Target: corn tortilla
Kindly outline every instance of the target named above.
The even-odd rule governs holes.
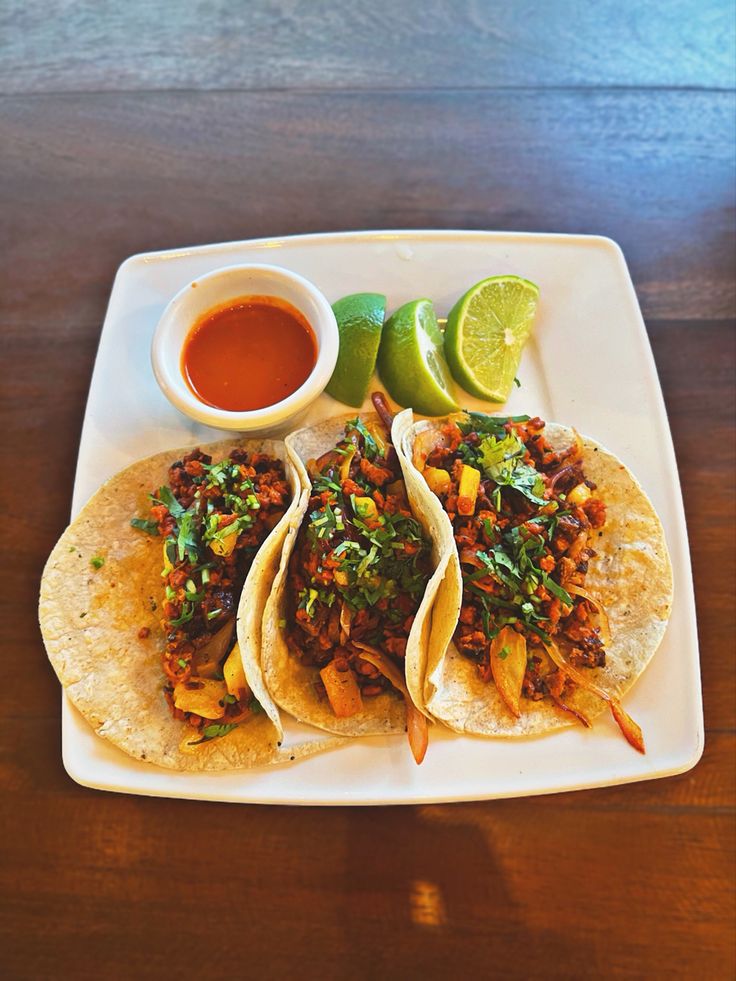
[[[586,670],[586,676],[612,696],[622,696],[643,672],[662,640],[671,610],[673,594],[672,570],[662,525],[649,498],[630,470],[612,453],[589,437],[582,437],[584,473],[597,485],[608,510],[603,532],[591,542],[597,554],[591,559],[585,588],[606,607],[613,639],[606,647],[606,667]],[[447,556],[446,572],[434,595],[431,632],[425,652],[423,705],[432,716],[457,732],[488,736],[527,736],[545,733],[577,723],[547,699],[537,702],[522,698],[521,718],[515,719],[507,709],[493,683],[481,681],[474,662],[460,654],[452,641],[462,601],[462,580],[460,564],[449,517],[412,462],[413,441],[421,430],[440,427],[446,420],[430,420],[414,423],[409,409],[397,419],[396,445],[406,479],[424,499],[423,512],[432,516],[431,526],[440,550]],[[592,720],[606,708],[606,703],[592,693],[577,688],[565,701]],[[547,423],[544,435],[555,448],[567,447],[576,437],[571,427]]]

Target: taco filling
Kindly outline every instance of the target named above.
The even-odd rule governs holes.
[[[413,461],[450,518],[462,574],[462,604],[453,639],[459,653],[473,662],[482,681],[495,685],[507,711],[519,719],[525,703],[549,700],[588,727],[588,718],[568,704],[569,694],[577,685],[606,700],[629,743],[643,752],[642,732],[614,699],[590,680],[590,669],[605,667],[609,630],[606,612],[585,587],[589,563],[595,556],[595,540],[605,532],[606,503],[595,484],[585,474],[580,439],[563,450],[555,450],[545,438],[543,420],[524,416],[506,419],[471,413],[455,417],[440,427],[419,433],[413,446]]]
[[[287,592],[288,635],[292,649],[302,664],[318,670],[315,686],[319,698],[327,700],[335,717],[346,718],[361,712],[365,702],[388,691],[405,698],[410,743],[417,762],[421,762],[427,745],[426,719],[413,705],[406,686],[404,664],[408,637],[432,570],[430,546],[410,509],[398,459],[390,440],[391,415],[380,398],[376,405],[382,422],[364,422],[358,417],[346,423],[343,437],[334,448],[307,464],[312,487],[309,505],[289,566]]]
[[[132,519],[133,526],[163,538],[163,591],[161,628],[167,641],[161,659],[165,678],[164,695],[174,717],[194,728],[199,736],[190,745],[223,736],[261,709],[246,681],[237,644],[233,645],[236,611],[246,575],[260,546],[284,514],[291,497],[282,462],[261,454],[234,449],[225,460],[212,464],[212,457],[196,448],[168,468],[168,483],[151,494],[150,520]]]

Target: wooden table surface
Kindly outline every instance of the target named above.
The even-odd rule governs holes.
[[[475,977],[735,977],[734,936],[734,443],[734,16],[729,0],[442,2],[438,0],[181,4],[173,0],[84,3],[1,1],[0,60],[2,432],[8,469],[2,482],[3,664],[6,682],[0,688],[0,974],[8,978],[266,977],[364,978]],[[83,790],[66,776],[60,758],[59,685],[46,660],[36,621],[37,586],[45,558],[68,519],[77,446],[98,336],[115,269],[130,253],[200,243],[313,231],[383,227],[500,229],[600,233],[617,239],[627,256],[653,347],[672,427],[687,510],[698,608],[706,727],[706,752],[694,771],[662,781],[532,799],[383,809],[257,807],[138,798]]]

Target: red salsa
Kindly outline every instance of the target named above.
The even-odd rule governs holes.
[[[207,312],[193,327],[185,340],[181,362],[182,373],[192,391],[201,402],[224,410],[237,411],[255,410],[278,403],[296,391],[306,380],[314,368],[317,352],[315,335],[308,321],[297,309],[281,299],[270,296],[247,296]]]

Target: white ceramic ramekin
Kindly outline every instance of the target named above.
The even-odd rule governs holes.
[[[328,301],[314,285],[301,276],[280,267],[262,264],[223,267],[200,277],[180,290],[165,309],[155,330],[151,352],[153,370],[160,388],[174,406],[196,421],[217,428],[253,433],[263,433],[280,428],[305,410],[324,390],[335,367],[339,346],[339,334],[334,314]],[[189,331],[202,316],[214,308],[246,296],[274,296],[289,303],[302,313],[313,329],[317,346],[316,364],[306,381],[292,394],[276,404],[255,410],[241,411],[224,410],[202,403],[191,390],[181,371],[182,350]]]

